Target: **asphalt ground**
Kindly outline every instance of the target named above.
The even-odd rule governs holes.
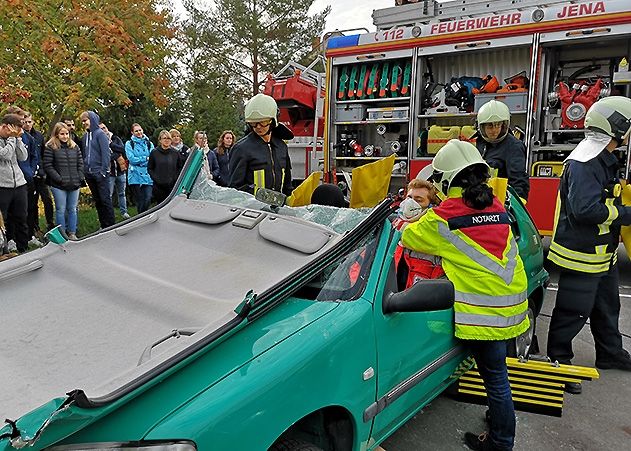
[[[515,451],[580,450],[631,450],[631,373],[618,370],[599,370],[601,379],[583,383],[583,393],[579,395],[565,394],[564,410],[561,418],[521,412],[516,412],[517,420]],[[424,408],[404,425],[381,446],[387,451],[450,450],[469,449],[461,442],[465,431],[478,433],[484,430],[484,406],[463,403],[443,395]],[[619,250],[621,310],[619,326],[623,336],[623,345],[631,352],[631,263],[621,245]],[[556,294],[557,273],[550,269],[551,275],[551,284],[546,295],[542,312],[537,321],[536,330],[542,352],[546,349],[547,332]],[[574,365],[594,366],[594,342],[587,324],[574,341]]]

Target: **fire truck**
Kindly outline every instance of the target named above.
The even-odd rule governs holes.
[[[265,83],[263,93],[272,97],[276,100],[279,110],[279,121],[286,125],[294,134],[294,138],[287,142],[292,166],[292,177],[295,184],[307,177],[310,173],[321,169],[323,154],[322,146],[324,126],[323,113],[325,75],[313,69],[323,59],[320,57],[307,66],[291,61],[275,74],[269,74]]]
[[[354,167],[394,154],[398,161],[392,175],[391,189],[396,190],[431,162],[433,156],[449,139],[476,140],[475,118],[480,106],[492,99],[501,100],[510,107],[512,132],[524,141],[531,186],[527,206],[541,234],[548,235],[552,232],[556,195],[564,160],[584,135],[584,118],[589,107],[600,98],[610,95],[631,96],[631,74],[628,63],[631,56],[631,0],[578,1],[558,0],[464,0],[439,2],[424,0],[373,11],[373,20],[378,31],[330,38],[326,44],[327,77],[324,149],[324,171],[329,181],[335,181]],[[628,179],[630,167],[629,148],[616,150],[619,159],[621,178]]]

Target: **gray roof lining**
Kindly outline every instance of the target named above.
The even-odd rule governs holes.
[[[51,399],[77,387],[89,393],[102,386],[114,387],[106,382],[131,370],[130,378],[144,347],[177,328],[206,326],[213,323],[213,330],[225,323],[250,289],[260,294],[327,250],[336,240],[329,239],[327,244],[310,256],[266,239],[257,231],[234,226],[229,222],[213,225],[172,219],[170,213],[187,200],[179,196],[154,214],[155,218],[129,222],[122,236],[117,233],[118,228],[78,242],[68,242],[63,247],[51,244],[42,249],[0,263],[0,275],[38,260],[43,263],[43,267],[0,281],[0,306],[2,313],[0,360],[0,413],[9,418],[15,418]],[[301,227],[301,233],[321,234],[326,228],[294,221],[286,221],[285,227]],[[153,359],[142,366],[146,370],[159,360]]]

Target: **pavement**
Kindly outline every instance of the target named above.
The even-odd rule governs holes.
[[[599,370],[601,378],[595,381],[583,383],[583,393],[579,395],[565,394],[564,412],[561,418],[538,415],[530,413],[516,412],[517,420],[515,451],[540,451],[555,450],[570,451],[631,450],[631,373],[618,370]],[[484,417],[485,407],[456,401],[444,395],[436,399],[405,424],[381,445],[386,451],[451,450],[469,449],[461,442],[465,431],[480,432],[485,428]],[[623,337],[623,344],[627,350],[631,350],[631,263],[621,245],[619,250],[621,310],[619,326]],[[542,351],[546,349],[547,332],[555,298],[558,273],[551,270],[551,284],[546,295],[542,312],[537,321],[536,331]],[[594,342],[587,325],[574,340],[575,364],[594,367]]]

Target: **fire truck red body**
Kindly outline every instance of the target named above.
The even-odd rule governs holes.
[[[377,32],[333,38],[327,42],[327,93],[324,164],[325,172],[330,180],[354,167],[396,152],[399,163],[393,175],[393,189],[402,186],[428,164],[440,147],[450,139],[475,140],[475,115],[480,106],[491,99],[503,100],[511,109],[511,126],[520,132],[527,149],[527,165],[531,188],[527,206],[541,233],[548,234],[552,232],[557,189],[564,160],[584,135],[584,117],[590,106],[600,98],[610,95],[631,96],[631,74],[625,64],[631,57],[631,0],[578,1],[550,0],[543,2],[532,0],[462,0],[439,3],[426,0],[374,11],[372,16]],[[502,86],[498,91],[489,93],[479,89],[472,95],[469,85],[487,76],[495,77]],[[629,176],[629,149],[619,149],[620,175],[626,180]],[[372,151],[360,156],[349,147],[352,142]],[[526,83],[515,84],[518,79]]]

